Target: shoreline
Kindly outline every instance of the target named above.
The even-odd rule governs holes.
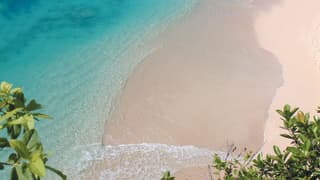
[[[318,10],[320,6],[320,2],[313,0],[303,4],[303,9],[299,0],[275,0],[271,2],[264,0],[251,1],[250,6],[242,5],[225,4],[214,9],[215,3],[208,1],[201,1],[201,4],[179,22],[170,26],[159,38],[159,44],[163,45],[162,49],[147,57],[129,78],[123,94],[120,98],[120,103],[117,108],[123,117],[119,118],[119,113],[113,116],[114,123],[109,135],[110,126],[106,128],[104,144],[151,143],[155,142],[180,146],[187,145],[193,145],[200,148],[207,148],[211,150],[226,150],[227,139],[241,148],[246,147],[266,153],[273,153],[272,145],[277,145],[283,148],[290,142],[280,136],[281,130],[281,122],[280,117],[274,110],[282,108],[285,104],[289,104],[313,115],[320,100],[319,92],[320,88],[319,52],[320,46],[320,14]],[[209,102],[216,99],[219,105],[230,108],[230,104],[225,104],[225,99],[210,96],[215,88],[209,82],[222,85],[219,96],[229,93],[228,89],[239,86],[230,85],[226,88],[222,88],[224,82],[231,80],[221,78],[220,73],[231,67],[236,69],[238,74],[230,74],[240,78],[234,81],[247,85],[251,82],[241,79],[241,72],[248,72],[250,68],[238,70],[239,64],[232,62],[226,65],[222,63],[214,64],[207,59],[224,58],[231,60],[232,56],[224,57],[225,52],[235,55],[242,60],[243,54],[257,61],[240,61],[248,66],[257,63],[262,63],[264,68],[252,66],[256,71],[248,73],[258,79],[259,83],[264,89],[254,89],[266,97],[263,108],[259,113],[264,115],[265,119],[256,124],[247,120],[248,116],[237,119],[250,128],[246,131],[254,131],[251,135],[233,131],[240,129],[238,124],[234,125],[238,128],[230,130],[221,126],[216,130],[208,117],[214,119],[210,111],[218,112],[218,106]],[[208,167],[190,167],[179,171],[174,175],[179,178],[192,177],[196,178],[207,176]],[[246,106],[252,103],[260,106],[261,101],[254,103],[250,100],[261,97],[246,89],[239,94],[246,97],[234,102],[242,102]],[[221,79],[215,79],[212,72],[213,65],[221,65],[214,71]],[[228,111],[223,111],[222,115],[215,119],[225,120]],[[246,136],[247,140],[236,138],[238,134]],[[261,59],[268,61],[274,65],[263,64]],[[232,113],[243,115],[243,109]],[[212,55],[212,51],[220,52],[219,56]],[[185,113],[195,117],[192,121]],[[232,11],[227,15],[223,14],[225,10]],[[264,75],[258,75],[263,71],[269,71]],[[256,106],[247,108],[251,110],[256,110]],[[261,85],[267,81],[275,83]],[[259,127],[262,132],[260,140],[259,135]],[[239,95],[232,94],[235,100]],[[196,106],[187,106],[190,102]],[[209,44],[214,40],[219,43]],[[188,43],[192,44],[192,48],[188,47]],[[266,93],[265,88],[271,90]],[[213,133],[208,131],[215,131],[219,133]],[[182,97],[188,97],[187,101]],[[191,112],[199,112],[195,115]],[[218,140],[224,138],[224,142]],[[209,22],[213,20],[216,24]],[[241,53],[235,51],[240,49]],[[150,123],[150,119],[155,121]],[[239,31],[231,31],[235,29]],[[188,89],[192,89],[191,93]]]
[[[253,23],[253,12],[245,5],[217,2],[203,1],[193,9],[191,14],[171,26],[159,38],[159,44],[163,45],[161,49],[152,54],[141,63],[130,76],[119,100],[119,104],[112,118],[106,124],[104,144],[159,143],[181,145],[194,145],[215,150],[221,150],[234,143],[242,148],[258,149],[262,145],[264,124],[271,101],[276,89],[282,83],[279,75],[281,71],[276,59],[268,52],[260,48],[255,38]],[[212,122],[212,119],[237,119],[239,113],[245,116],[231,122]],[[243,107],[240,103],[236,104],[233,102],[244,102],[251,103],[251,107]],[[230,105],[234,115],[227,113]],[[227,128],[231,135],[227,137],[225,132]],[[228,14],[224,10],[230,10],[231,7],[232,13]],[[266,94],[266,97],[260,97],[259,93]],[[189,102],[197,106],[186,106]],[[226,101],[222,109],[218,109]],[[258,110],[256,114],[250,110]],[[255,119],[262,119],[258,123]],[[260,88],[255,86],[261,84]],[[209,21],[212,17],[213,21]],[[271,83],[268,79],[272,79]]]

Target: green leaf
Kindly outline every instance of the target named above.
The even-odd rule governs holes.
[[[12,89],[12,84],[11,84],[7,82],[3,81],[2,83],[1,81],[0,87],[0,91],[4,93],[10,93],[11,87]]]
[[[25,120],[24,116],[20,117],[18,119],[8,122],[9,125],[21,125],[26,124],[26,118]]]
[[[284,107],[284,111],[285,113],[290,112],[291,107],[289,106],[291,105],[286,104]]]
[[[40,159],[40,154],[38,153],[34,153],[32,156],[31,161],[29,165],[30,169],[33,174],[35,174],[40,177],[44,177],[46,173],[45,171],[45,167],[43,162],[41,158]]]
[[[33,115],[25,117],[27,118],[27,121],[26,126],[28,130],[30,130],[34,129],[35,123],[35,121],[33,117],[31,116]]]
[[[295,114],[299,109],[300,108],[295,108],[291,111],[291,115]]]
[[[42,108],[42,106],[33,99],[27,103],[27,101],[21,88],[16,88],[12,89],[12,84],[3,81],[0,85],[0,126],[0,130],[6,129],[6,131],[2,131],[3,135],[7,134],[9,137],[8,139],[0,137],[0,148],[7,147],[9,156],[7,162],[0,163],[0,171],[5,165],[12,166],[11,175],[11,180],[38,180],[46,175],[46,169],[50,170],[58,175],[63,179],[68,178],[62,172],[54,168],[44,165],[48,160],[48,155],[43,150],[43,146],[37,132],[34,128],[35,124],[35,120],[44,119],[50,119],[51,117],[45,114],[39,113],[34,113],[34,111]]]
[[[52,167],[46,165],[45,167],[49,170],[60,176],[62,180],[66,180],[67,178],[67,176],[60,171]]]
[[[316,126],[312,128],[313,135],[317,138],[318,138],[318,126]]]
[[[4,101],[0,101],[0,109],[4,108],[6,106],[6,102]]]
[[[2,121],[10,118],[18,112],[22,110],[24,108],[17,108],[12,111],[8,112],[5,114],[1,116],[0,117],[0,121]]]
[[[293,139],[293,137],[287,134],[283,134],[279,135],[281,136],[288,139]]]
[[[25,159],[30,159],[30,153],[27,148],[25,144],[22,142],[18,140],[10,140],[9,143],[12,148],[18,153],[18,155]]]
[[[23,93],[23,92],[22,88],[15,88],[11,90],[11,93],[14,94],[18,94]]]
[[[20,180],[33,180],[33,179],[32,175],[30,171],[27,167],[23,166],[24,167],[20,166],[16,166],[16,172],[19,179]]]
[[[218,156],[220,155],[214,154],[214,155],[213,159],[215,160],[213,160],[215,164],[220,164],[222,162],[220,157]]]
[[[33,150],[35,150],[38,145],[41,144],[40,141],[37,131],[34,129],[30,131],[27,131],[24,135],[22,139],[23,143],[27,146],[28,149],[32,151]]]
[[[15,97],[14,99],[14,103],[15,107],[21,107],[25,108],[25,106],[26,100],[24,95],[22,91],[22,89],[20,93],[19,89],[17,92],[16,90],[13,94],[13,97]]]
[[[15,126],[7,127],[8,133],[10,135],[11,139],[17,139],[21,132],[21,125],[13,125]]]
[[[9,146],[9,142],[8,142],[7,138],[4,138],[0,137],[0,148],[8,147]]]
[[[295,147],[288,147],[286,148],[287,150],[288,151],[295,155],[298,155],[302,152],[300,150]]]
[[[286,116],[284,112],[280,110],[277,110],[275,111],[283,117],[287,117]]]
[[[26,107],[26,110],[31,111],[37,110],[42,108],[42,105],[37,103],[34,99],[33,100],[32,99]]]
[[[278,146],[273,146],[273,149],[276,155],[280,156],[281,154],[281,152]]]
[[[26,114],[28,115],[25,115],[21,117],[16,120],[14,120],[8,123],[10,125],[21,125],[25,126],[26,129],[30,130],[34,129],[35,121],[32,115]]]
[[[174,180],[175,178],[171,176],[170,172],[168,171],[166,172],[164,172],[163,177],[162,176],[161,180]]]
[[[298,134],[297,137],[299,137],[304,144],[308,139],[304,134],[303,134]]]
[[[24,108],[25,104],[24,106],[24,101],[21,100],[17,98],[13,100],[13,103],[16,108]]]
[[[303,149],[304,147],[304,151],[309,151],[311,145],[311,141],[308,139],[307,139],[304,144]]]
[[[19,180],[16,169],[14,166],[11,171],[10,178],[10,180]]]
[[[297,120],[302,123],[305,123],[306,122],[306,118],[303,112],[299,111],[296,117],[297,117]]]
[[[33,116],[38,119],[54,119],[48,115],[40,113],[33,113]]]

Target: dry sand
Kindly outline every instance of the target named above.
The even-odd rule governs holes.
[[[284,83],[277,92],[269,111],[269,118],[266,123],[265,138],[266,143],[262,151],[268,152],[272,152],[272,145],[276,144],[283,147],[288,144],[284,139],[279,137],[281,122],[278,115],[273,110],[281,108],[287,103],[300,108],[304,111],[315,113],[316,108],[320,103],[320,73],[318,64],[320,59],[320,10],[320,0],[314,0],[303,1],[299,0],[278,0],[279,3],[271,8],[259,12],[255,22],[255,26],[260,45],[264,48],[273,53],[283,66],[283,73]]]
[[[257,40],[254,27],[255,13],[248,5],[231,2],[217,2],[209,0],[201,0],[199,5],[189,15],[170,27],[166,33],[162,34],[157,43],[162,44],[161,48],[147,58],[135,71],[130,77],[121,95],[112,119],[107,120],[104,140],[104,144],[153,143],[159,143],[179,145],[193,145],[214,150],[224,149],[227,144],[233,143],[240,147],[247,147],[251,149],[257,149],[263,144],[264,127],[269,107],[277,89],[281,84],[282,80],[281,73],[281,68],[276,58],[269,52],[261,48]]]
[[[301,110],[314,114],[317,106],[320,104],[320,73],[319,69],[320,55],[320,1],[316,0],[301,1],[299,0],[275,0],[276,4],[272,6],[265,0],[258,0],[253,4],[258,7],[263,7],[264,11],[259,11],[255,20],[255,27],[258,39],[261,46],[274,54],[281,64],[283,68],[283,75],[284,83],[277,91],[269,110],[269,117],[266,122],[265,133],[265,143],[261,151],[268,153],[272,153],[272,146],[275,144],[283,148],[288,145],[288,141],[278,135],[282,132],[279,127],[283,124],[279,119],[279,115],[275,111],[275,109],[280,109],[286,104],[290,104],[295,107],[301,107]],[[205,171],[204,169],[200,174],[197,170],[200,168],[184,169],[175,175],[180,179],[199,179]],[[193,172],[190,176],[187,172]]]

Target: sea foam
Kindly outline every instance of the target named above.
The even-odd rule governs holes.
[[[176,171],[184,168],[206,166],[211,163],[213,153],[207,149],[203,149],[192,146],[178,146],[162,144],[149,144],[146,143],[142,144],[130,144],[114,146],[103,146],[99,144],[95,144],[84,146],[80,146],[73,149],[73,155],[77,155],[79,157],[76,162],[70,162],[74,166],[68,165],[68,167],[72,167],[75,169],[69,169],[72,173],[72,179],[117,179],[147,179],[145,180],[159,179],[164,171],[169,170],[174,173]],[[226,153],[220,152],[214,152],[224,157]]]

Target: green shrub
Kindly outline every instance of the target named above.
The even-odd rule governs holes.
[[[252,179],[256,180],[275,179],[279,180],[288,179],[304,179],[313,180],[320,179],[320,117],[316,115],[311,118],[309,113],[298,112],[298,108],[291,108],[288,104],[281,110],[276,110],[280,115],[283,122],[283,127],[280,127],[286,131],[286,133],[280,135],[290,140],[291,144],[282,151],[278,146],[273,146],[274,153],[264,155],[260,153],[245,152],[245,156],[231,156],[235,152],[235,148],[232,148],[223,159],[215,153],[212,166],[213,167],[215,176],[219,179],[232,180],[245,180]],[[319,107],[318,114],[320,111]]]
[[[167,171],[163,173],[163,178],[162,176],[161,180],[174,180],[176,179],[172,176],[171,175],[169,171]]]
[[[273,146],[274,154],[267,154],[265,157],[262,153],[250,154],[250,153],[242,160],[239,159],[223,160],[215,154],[214,159],[213,166],[216,170],[216,174],[222,179],[302,179],[320,179],[320,120],[319,116],[310,117],[309,113],[298,112],[298,108],[291,109],[289,105],[287,105],[281,110],[276,110],[280,115],[283,122],[283,129],[286,130],[286,134],[281,134],[281,136],[290,140],[291,144],[282,151],[278,146]]]
[[[27,102],[27,101],[21,88],[12,88],[12,84],[3,81],[0,85],[0,148],[1,156],[8,155],[7,161],[3,162],[0,162],[0,169],[11,168],[10,180],[38,180],[41,178],[46,176],[46,169],[50,170],[58,175],[63,179],[67,178],[62,172],[45,164],[48,160],[48,154],[44,152],[44,149],[37,132],[35,128],[35,122],[40,121],[43,119],[51,119],[48,115],[36,112],[43,107],[34,100]]]

